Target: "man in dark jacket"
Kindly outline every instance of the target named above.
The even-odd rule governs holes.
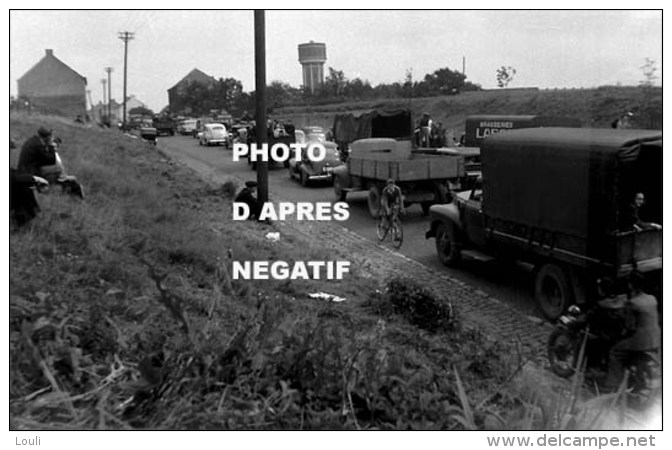
[[[616,343],[609,352],[608,372],[603,387],[610,389],[618,388],[623,379],[625,372],[624,364],[633,353],[640,353],[647,354],[655,361],[659,361],[658,356],[661,339],[661,331],[659,325],[658,305],[656,298],[642,291],[643,277],[640,273],[636,272],[631,277],[629,281],[629,297],[625,304],[625,308],[629,310],[634,317],[634,333]]]
[[[48,186],[48,182],[43,178],[24,173],[20,173],[16,169],[10,168],[10,216],[15,223],[20,227],[35,218],[40,209],[34,194],[33,187],[44,187]]]
[[[55,149],[50,145],[51,141],[52,131],[40,126],[36,135],[28,139],[23,145],[19,156],[18,167],[19,172],[33,175],[40,176],[42,167],[56,164],[56,156]]]
[[[243,188],[239,194],[235,197],[234,202],[243,203],[247,204],[249,208],[250,212],[248,219],[258,219],[261,212],[261,206],[257,199],[254,195],[257,185],[257,183],[253,181],[247,181],[245,184],[245,188]]]

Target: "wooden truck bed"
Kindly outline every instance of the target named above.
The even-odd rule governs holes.
[[[369,157],[351,157],[349,161],[351,175],[369,179],[379,180],[383,181],[392,178],[400,182],[410,181],[454,179],[465,175],[464,158],[452,156],[417,154],[408,159],[376,159]]]

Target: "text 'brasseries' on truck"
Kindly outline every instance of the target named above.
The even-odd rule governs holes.
[[[660,227],[648,227],[639,231],[631,222],[633,197],[640,191],[649,199],[646,209],[641,211],[646,220],[662,225],[662,131],[567,128],[530,128],[499,133],[486,138],[481,146],[482,178],[471,190],[457,193],[452,204],[431,206],[430,228],[425,236],[434,239],[439,260],[446,265],[457,265],[465,252],[476,256],[514,258],[535,265],[535,297],[542,312],[547,318],[556,319],[569,305],[597,300],[600,294],[598,287],[602,280],[621,281],[636,270],[646,275],[650,289],[659,299],[662,280],[662,231]]]

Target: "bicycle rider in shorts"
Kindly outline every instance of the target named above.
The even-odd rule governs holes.
[[[393,216],[393,212],[399,213],[400,211],[403,215],[405,211],[403,205],[402,191],[399,186],[396,185],[394,179],[388,179],[386,187],[382,190],[380,203],[382,211],[389,224]]]

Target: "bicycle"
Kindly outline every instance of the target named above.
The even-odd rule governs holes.
[[[391,216],[391,224],[386,213],[385,215],[381,209],[378,216],[379,216],[376,228],[377,237],[379,242],[383,242],[386,238],[389,232],[391,231],[392,243],[395,248],[400,248],[403,242],[403,228],[399,216],[399,208],[394,207]]]

